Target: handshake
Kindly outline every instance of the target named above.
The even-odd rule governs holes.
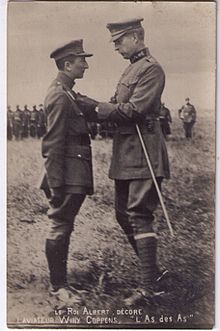
[[[95,100],[84,95],[82,95],[79,93],[77,93],[75,97],[77,104],[82,107],[86,107],[89,110],[94,110],[97,106],[99,103],[99,102]]]

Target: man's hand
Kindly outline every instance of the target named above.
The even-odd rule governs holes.
[[[79,93],[77,93],[76,98],[77,103],[83,107],[84,106],[89,108],[93,110],[95,109],[98,104],[99,103],[95,100],[84,95],[82,95]]]

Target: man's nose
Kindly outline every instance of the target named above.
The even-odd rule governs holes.
[[[88,63],[86,61],[84,64],[84,68],[87,69],[89,68]]]

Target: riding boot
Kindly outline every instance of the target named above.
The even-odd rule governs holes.
[[[156,295],[158,295],[157,291],[155,287],[156,276],[158,272],[158,268],[156,262],[156,238],[152,237],[142,237],[142,235],[135,236],[137,245],[137,249],[141,264],[141,283],[138,289],[133,292],[131,296],[130,296],[123,301],[126,306],[131,306],[135,305],[139,302],[144,302],[150,303]]]
[[[67,258],[68,254],[69,238],[64,238],[66,239],[55,239],[57,240],[47,239],[46,242],[46,256],[47,258],[50,275],[50,281],[53,287],[56,288],[64,287],[67,283]]]

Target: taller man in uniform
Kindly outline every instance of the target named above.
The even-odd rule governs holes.
[[[116,218],[141,261],[141,274],[142,282],[139,289],[135,290],[130,297],[125,300],[125,305],[131,305],[147,297],[153,297],[156,293],[156,284],[161,275],[157,263],[157,237],[153,229],[154,212],[158,204],[159,199],[140,143],[135,124],[139,125],[159,187],[164,177],[169,179],[169,166],[167,152],[160,126],[159,117],[161,98],[165,83],[165,75],[161,66],[151,55],[144,43],[144,30],[141,24],[142,18],[116,23],[110,23],[106,26],[110,31],[116,50],[125,59],[131,62],[120,78],[115,94],[110,103],[100,102],[96,108],[100,120],[106,120],[117,123],[113,141],[113,152],[109,174],[110,178],[115,180],[115,202]],[[77,101],[85,105],[90,105],[80,94]]]
[[[75,101],[75,94],[72,88],[75,84],[75,80],[83,78],[85,70],[89,67],[85,58],[93,55],[85,52],[83,48],[82,40],[75,40],[57,49],[50,54],[50,58],[53,58],[59,71],[56,78],[49,87],[45,101],[44,108],[47,119],[48,129],[42,141],[42,154],[45,159],[45,165],[46,175],[41,183],[41,187],[45,192],[49,200],[50,208],[48,215],[50,222],[50,230],[46,240],[46,253],[50,274],[50,278],[51,286],[50,293],[59,299],[66,302],[70,299],[72,304],[79,301],[79,297],[68,284],[67,279],[67,261],[70,236],[74,226],[74,219],[78,212],[87,194],[91,195],[93,192],[93,185],[91,151],[89,133],[87,124],[87,120],[96,121],[97,117],[97,113],[91,110],[87,111],[86,107],[80,108]],[[94,101],[94,105],[98,104]]]

